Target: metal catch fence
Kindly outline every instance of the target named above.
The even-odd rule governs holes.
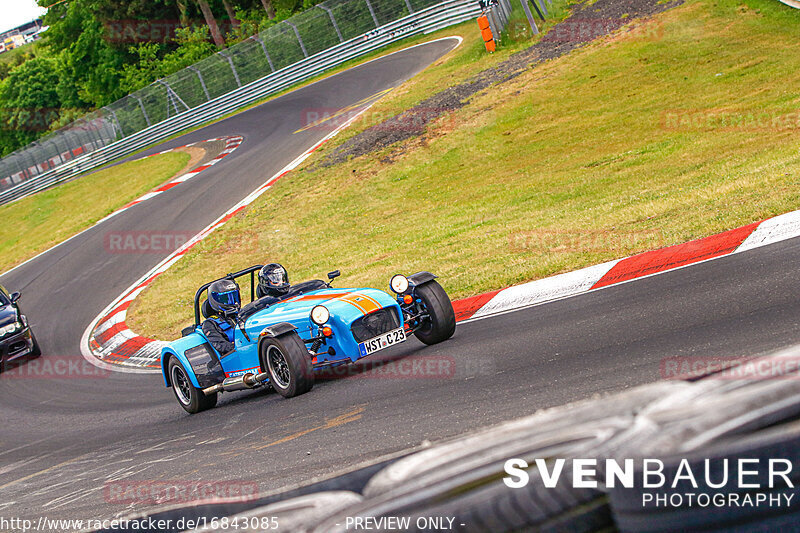
[[[350,60],[412,35],[431,32],[476,17],[481,11],[480,3],[473,0],[328,0],[311,9],[296,15],[240,43],[173,74],[92,113],[0,160],[0,204],[16,200],[136,151],[188,128],[217,118]]]

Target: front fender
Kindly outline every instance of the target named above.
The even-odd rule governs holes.
[[[162,349],[161,360],[162,375],[166,386],[171,386],[168,370],[168,362],[171,357],[177,358],[187,372],[189,378],[194,387],[203,389],[224,381],[225,376],[219,360],[214,351],[202,335],[194,333],[170,343]]]
[[[297,328],[289,322],[281,322],[264,328],[259,335],[259,339],[267,336],[272,337],[277,337],[290,332],[295,331]]]
[[[408,276],[408,279],[413,286],[419,286],[425,283],[435,280],[438,277],[428,271],[422,271]]]

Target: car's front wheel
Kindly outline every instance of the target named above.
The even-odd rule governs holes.
[[[423,320],[421,325],[414,333],[419,340],[428,345],[439,343],[449,338],[454,334],[456,326],[455,313],[448,295],[438,282],[431,281],[415,288],[415,295],[421,302],[422,311],[429,316]]]
[[[311,390],[314,383],[313,370],[308,352],[304,344],[298,335],[294,331],[275,337],[269,337],[263,340],[260,345],[260,356],[262,368],[269,373],[270,383],[275,391],[284,397],[289,398],[303,394]]]
[[[199,389],[192,384],[186,371],[178,359],[172,357],[169,362],[168,369],[171,384],[174,393],[178,402],[188,413],[193,414],[209,409],[215,406],[217,402],[217,393],[206,395]]]

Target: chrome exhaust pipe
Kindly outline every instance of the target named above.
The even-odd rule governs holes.
[[[257,374],[247,373],[242,376],[232,377],[227,378],[222,382],[207,388],[203,389],[204,396],[220,392],[230,392],[255,388],[270,376],[267,372]]]

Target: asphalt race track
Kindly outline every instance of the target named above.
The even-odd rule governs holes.
[[[660,379],[664,357],[754,355],[800,342],[800,270],[800,239],[794,239],[709,262],[512,313],[460,325],[453,340],[426,349],[416,339],[364,361],[345,378],[318,382],[311,393],[288,401],[267,390],[223,395],[217,408],[191,417],[183,412],[158,375],[118,373],[78,379],[0,379],[0,515],[28,518],[109,518],[147,507],[118,501],[109,495],[107,483],[122,479],[175,481],[189,480],[257,482],[261,492],[323,476],[384,455],[559,404]],[[79,341],[86,327],[106,305],[164,257],[146,254],[111,254],[104,249],[104,235],[111,231],[164,231],[197,232],[329,132],[312,129],[295,135],[305,108],[341,108],[402,82],[454,47],[454,39],[410,49],[345,72],[158,147],[151,152],[223,135],[243,135],[246,141],[225,160],[189,181],[100,225],[3,277],[1,283],[24,294],[21,302],[48,357],[80,357]],[[440,373],[407,378],[390,373],[359,373],[377,362],[410,365],[437,361]]]

